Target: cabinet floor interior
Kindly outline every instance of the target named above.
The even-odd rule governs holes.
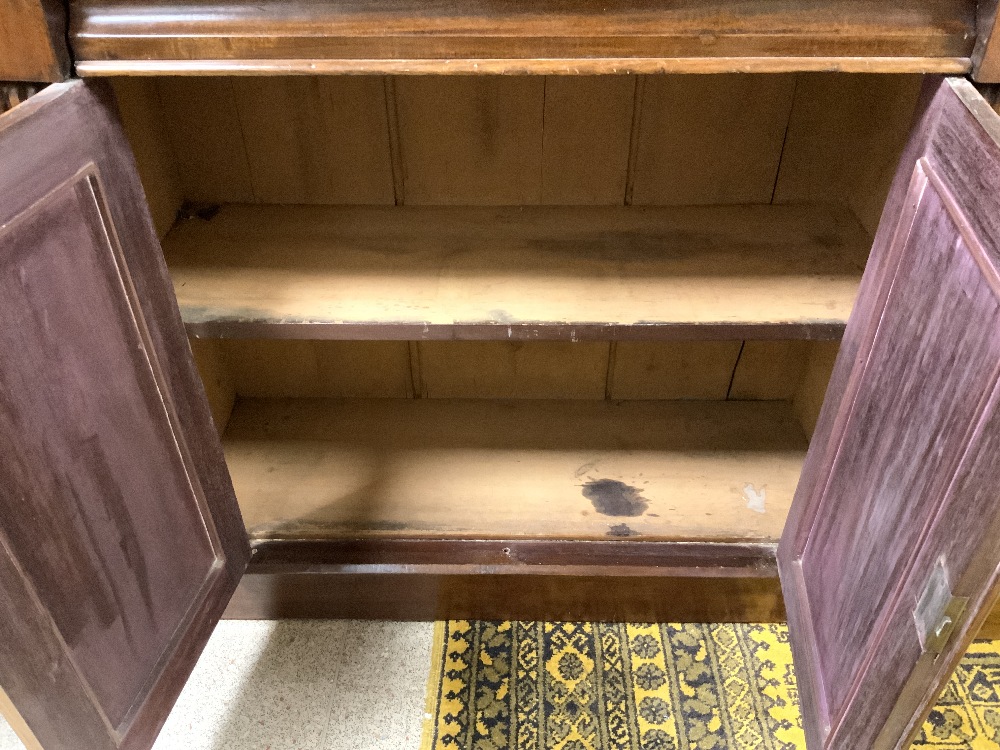
[[[450,399],[300,399],[243,399],[237,402],[223,439],[227,460],[251,540],[381,537],[613,539],[773,542],[779,539],[805,456],[808,441],[788,401],[649,401]]]

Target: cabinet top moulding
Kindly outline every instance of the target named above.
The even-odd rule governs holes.
[[[399,0],[390,4],[379,0],[289,0],[268,3],[210,2],[206,0],[127,2],[123,0],[79,0],[71,3],[70,37],[80,75],[148,74],[429,73],[536,73],[769,72],[811,70],[886,72],[963,73],[973,70],[971,58],[977,41],[977,4],[972,0],[826,0],[759,0],[751,4],[737,0],[652,0],[643,3],[552,0],[476,0],[472,2]]]

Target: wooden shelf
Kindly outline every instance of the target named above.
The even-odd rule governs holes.
[[[755,0],[692,0],[685,2],[606,3],[593,0],[486,0],[428,3],[417,0],[338,0],[277,0],[256,4],[210,0],[81,0],[71,3],[70,37],[79,74],[359,72],[378,73],[617,73],[821,70],[968,73],[976,35],[975,0]]]
[[[251,540],[315,540],[353,538],[554,539],[770,543],[779,540],[808,445],[788,402],[572,401],[291,399],[239,401],[223,439],[227,460]],[[758,510],[747,499],[760,496]]]
[[[515,208],[363,208],[226,205],[211,220],[183,219],[163,243],[182,314],[190,334],[202,337],[349,339],[528,339],[597,340],[687,338],[836,338],[841,334],[853,304],[871,240],[848,210],[835,206],[770,206]]]

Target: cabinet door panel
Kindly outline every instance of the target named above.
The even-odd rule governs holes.
[[[916,126],[898,171],[841,350],[778,555],[810,748],[904,747],[984,616],[994,588],[1000,551],[994,541],[1000,528],[1000,453],[984,449],[1000,438],[1000,415],[995,414],[1000,358],[1000,120],[962,79],[929,82]]]
[[[166,277],[159,248],[114,107],[104,87],[77,82],[56,85],[0,120],[0,333],[0,465],[0,632],[0,683],[42,748],[145,748],[151,743],[246,564],[247,542],[227,472]]]

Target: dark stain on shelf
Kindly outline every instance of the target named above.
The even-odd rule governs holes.
[[[617,480],[607,479],[595,479],[587,482],[583,485],[582,494],[591,501],[596,511],[602,515],[632,517],[642,515],[648,508],[648,500],[642,496],[642,490]]]

